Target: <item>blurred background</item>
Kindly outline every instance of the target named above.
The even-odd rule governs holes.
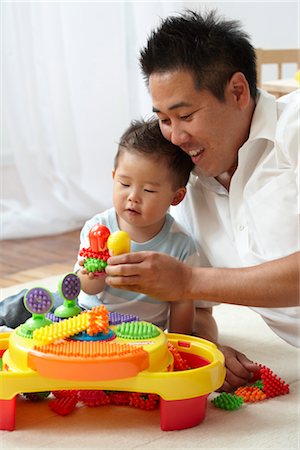
[[[180,1],[140,2],[83,2],[53,1],[17,2],[1,2],[1,110],[1,155],[0,166],[1,188],[1,225],[0,236],[1,240],[51,235],[81,228],[86,219],[111,206],[111,171],[119,137],[132,119],[152,116],[150,99],[139,69],[138,58],[140,48],[144,46],[151,30],[157,26],[162,18],[187,8],[198,10],[216,9],[226,18],[239,20],[256,48],[281,49],[299,47],[299,6],[297,1],[275,2],[186,2]],[[271,66],[262,72],[262,80],[276,78]],[[286,66],[283,77],[293,77],[297,68]]]

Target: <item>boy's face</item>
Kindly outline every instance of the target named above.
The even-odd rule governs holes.
[[[154,235],[160,230],[164,223],[165,219],[165,215],[170,205],[179,203],[185,195],[185,188],[175,189],[173,185],[172,175],[165,162],[160,162],[155,158],[136,152],[130,152],[123,150],[119,156],[118,165],[113,174],[114,179],[113,188],[113,201],[119,220],[119,224],[120,228],[132,234],[135,228],[143,228],[146,233],[150,236]]]

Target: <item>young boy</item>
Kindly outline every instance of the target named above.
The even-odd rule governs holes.
[[[193,164],[191,158],[174,145],[163,138],[157,120],[133,122],[121,137],[114,163],[113,178],[113,208],[96,215],[85,224],[81,232],[80,249],[89,247],[88,235],[91,228],[96,224],[105,225],[112,233],[119,230],[127,231],[131,240],[131,252],[150,250],[164,252],[191,265],[196,264],[197,257],[193,241],[176,223],[168,211],[170,206],[179,204],[185,196],[186,187]],[[75,269],[81,281],[82,291],[79,297],[79,305],[87,310],[99,304],[104,304],[108,310],[137,315],[140,319],[153,323],[162,328],[168,327],[168,331],[191,334],[193,330],[194,305],[187,302],[160,302],[145,295],[134,292],[128,292],[106,286],[105,276],[95,276],[82,267],[82,262],[77,262]]]
[[[152,250],[166,253],[190,265],[201,265],[192,240],[167,212],[169,207],[178,205],[185,197],[186,187],[193,165],[190,157],[162,136],[157,120],[151,120],[147,122],[141,121],[133,122],[121,138],[115,161],[113,175],[113,195],[114,207],[95,216],[86,223],[81,232],[80,248],[89,247],[88,235],[91,228],[96,224],[106,225],[112,233],[120,229],[127,232],[131,238],[131,251]],[[169,331],[188,334],[193,334],[194,305],[190,302],[159,302],[143,294],[111,288],[105,284],[105,276],[95,277],[84,269],[78,260],[74,268],[81,280],[82,290],[79,296],[79,303],[82,308],[89,309],[102,303],[110,311],[135,314],[142,320],[151,322],[162,328],[168,327]],[[0,302],[0,326],[15,328],[27,320],[30,314],[25,308],[22,300],[27,290],[22,291]],[[201,337],[216,341],[217,329],[209,307],[204,303],[196,301],[196,328],[202,330]],[[54,293],[54,303],[53,310],[63,302],[58,293]],[[207,332],[207,323],[212,324],[214,333]]]

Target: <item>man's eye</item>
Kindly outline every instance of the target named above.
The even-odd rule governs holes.
[[[189,113],[191,114],[185,115],[180,117],[181,120],[186,120],[190,118],[191,118],[191,117],[193,113]]]
[[[170,119],[159,119],[160,123],[165,125],[170,124]]]

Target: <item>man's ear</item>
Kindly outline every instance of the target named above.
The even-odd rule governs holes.
[[[114,180],[115,174],[115,170],[113,168],[112,173],[112,177]]]
[[[235,72],[229,81],[228,90],[229,88],[229,93],[233,96],[234,102],[238,105],[241,110],[245,109],[248,105],[250,101],[251,97],[250,92],[249,85],[243,73],[241,72]]]
[[[184,198],[186,194],[186,187],[181,187],[183,188],[179,188],[174,194],[173,199],[171,205],[174,206],[178,205]]]

